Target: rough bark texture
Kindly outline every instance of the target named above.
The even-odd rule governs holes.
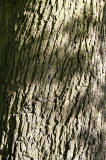
[[[106,89],[105,78],[105,64],[106,43],[105,39],[106,25],[106,5],[104,0],[21,0],[14,1],[12,0],[1,0],[0,3],[0,88],[0,160],[105,160],[105,156],[106,147],[105,143],[106,139],[105,130],[105,115],[106,111],[105,100],[106,99],[105,94]]]

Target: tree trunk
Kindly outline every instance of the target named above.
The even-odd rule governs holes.
[[[105,39],[106,25],[106,3],[102,0],[55,0],[57,1],[49,0],[33,0],[5,1],[1,0],[0,5],[0,38],[0,82],[1,86],[0,91],[0,160],[105,160],[106,156],[105,154],[106,148],[105,141],[106,134],[104,129],[106,116],[105,95],[106,88],[105,79],[105,61],[106,43]]]

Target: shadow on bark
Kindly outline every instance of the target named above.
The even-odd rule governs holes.
[[[11,4],[10,2],[3,5],[6,11],[5,18],[3,18],[2,24],[5,27],[1,27],[6,31],[1,31],[2,36],[4,39],[1,45],[3,48],[1,55],[1,63],[0,61],[1,69],[1,83],[8,84],[8,88],[13,91],[17,90],[20,87],[26,86],[26,83],[31,83],[35,78],[37,82],[38,81],[51,80],[54,76],[57,81],[65,82],[68,76],[73,77],[76,72],[81,74],[84,72],[88,72],[90,69],[92,54],[88,52],[86,45],[85,50],[81,48],[82,39],[86,38],[89,30],[90,23],[96,23],[92,18],[92,12],[89,16],[84,9],[84,16],[77,19],[71,19],[63,29],[62,33],[66,32],[69,36],[70,39],[68,43],[63,46],[59,45],[61,46],[56,47],[56,41],[54,42],[54,46],[56,49],[51,51],[51,53],[47,54],[47,48],[49,47],[51,39],[53,35],[53,30],[55,23],[53,20],[52,27],[51,31],[46,30],[47,22],[49,20],[46,20],[41,33],[40,37],[34,36],[36,37],[30,36],[30,35],[34,20],[35,16],[34,16],[29,29],[25,36],[23,41],[23,45],[19,52],[20,40],[21,42],[21,37],[16,41],[15,39],[19,30],[21,32],[20,36],[26,30],[26,26],[28,21],[28,17],[24,14],[25,8],[27,11],[26,2],[28,7],[30,1],[26,1],[20,2]],[[77,51],[68,51],[69,45],[72,40],[74,44],[79,38],[79,46]],[[41,26],[41,21],[43,21],[43,10],[41,14],[40,14],[39,7],[37,13],[39,14],[39,18],[37,26],[38,32],[40,24]],[[46,46],[42,52],[43,43],[44,39],[47,39],[46,44]],[[18,25],[17,31],[14,30],[16,22]],[[75,29],[74,25],[78,26]],[[48,17],[49,19],[52,13]],[[58,39],[58,33],[56,33]],[[36,48],[33,51],[32,48]],[[28,44],[25,42],[28,41]],[[16,17],[16,19],[13,18]],[[52,6],[51,9],[52,11]]]
[[[22,0],[16,1],[11,0],[3,1],[1,0],[0,3],[0,82],[1,86],[0,91],[0,132],[0,147],[2,143],[2,137],[4,133],[8,134],[7,142],[0,150],[0,155],[2,155],[2,160],[12,159],[11,158],[12,149],[13,137],[16,126],[16,120],[13,114],[14,108],[9,115],[9,106],[11,95],[10,97],[8,96],[7,98],[8,92],[7,90],[9,83],[8,73],[11,68],[12,68],[16,50],[17,52],[18,43],[15,43],[15,38],[16,34],[14,30],[15,23],[19,20],[17,15],[21,15],[21,18],[20,23],[22,23],[24,18],[24,17],[23,13],[25,8],[24,8],[28,2],[28,0],[26,0],[20,1]],[[8,120],[8,116],[11,116],[10,117],[9,122]],[[19,24],[19,28],[20,26],[22,24]]]
[[[93,46],[92,49],[91,54],[90,54],[86,45],[84,50],[81,48],[82,40],[87,38],[89,33],[89,29],[90,25],[95,26],[98,22],[92,18],[92,8],[88,14],[86,8],[84,11],[83,17],[79,17],[78,19],[70,19],[68,23],[64,26],[62,31],[64,35],[69,33],[70,41],[63,46],[59,45],[60,46],[56,47],[56,40],[50,54],[48,54],[48,46],[50,49],[50,41],[52,40],[53,32],[55,21],[52,22],[52,27],[51,31],[46,30],[47,23],[47,19],[45,22],[40,37],[33,37],[33,35],[29,38],[35,17],[33,15],[33,19],[31,23],[31,26],[28,31],[25,35],[21,49],[19,50],[20,43],[21,39],[21,35],[26,29],[26,25],[28,21],[28,16],[24,15],[24,11],[29,8],[30,1],[27,0],[14,2],[8,0],[8,2],[0,2],[0,7],[1,11],[0,16],[1,21],[0,22],[1,29],[0,33],[1,39],[0,48],[0,79],[1,87],[0,98],[2,103],[0,107],[0,121],[2,122],[0,125],[1,128],[0,133],[0,144],[2,144],[2,135],[5,131],[8,135],[7,143],[4,147],[0,154],[4,154],[2,160],[9,159],[8,153],[12,153],[12,148],[13,136],[15,131],[16,125],[16,120],[13,114],[18,109],[14,107],[16,107],[18,99],[18,93],[17,95],[17,99],[14,103],[9,122],[8,123],[9,105],[12,94],[7,98],[8,92],[17,92],[19,88],[24,88],[24,91],[27,83],[31,84],[33,82],[39,81],[41,84],[45,82],[46,83],[50,83],[54,78],[56,83],[61,83],[65,86],[66,81],[70,81],[75,74],[80,74],[80,77],[84,72],[85,78],[89,71],[90,75],[93,69],[91,65],[92,56],[93,52]],[[70,118],[74,114],[72,113],[76,111],[75,118],[77,118],[80,111],[84,109],[84,101],[87,97],[87,93],[79,100],[80,104],[74,109],[77,104],[77,99],[79,95],[77,93],[76,99],[76,103],[71,109],[70,113],[67,117],[65,123],[66,126]],[[79,46],[76,52],[75,48],[74,50],[69,50],[70,42],[76,43],[78,40]],[[37,13],[39,14],[39,18],[37,26],[37,30],[39,30],[39,27],[43,18],[43,10],[41,14],[38,7]],[[81,136],[85,135],[87,140],[87,138],[91,139],[89,143],[94,143],[95,138],[87,133],[81,133],[80,137]],[[17,36],[18,31],[22,32],[21,33],[18,41],[15,40]],[[42,50],[42,46],[45,39],[46,47]],[[16,22],[18,25],[17,31],[14,30]],[[69,145],[69,142],[66,143],[66,149]],[[49,16],[48,14],[48,19],[51,15],[51,11]],[[67,154],[65,151],[64,158]],[[58,33],[56,33],[57,39],[58,37]],[[8,125],[9,129],[6,129]],[[31,12],[33,9],[31,7]],[[86,39],[84,43],[86,44]],[[28,44],[25,42],[28,41]],[[86,88],[89,89],[89,86]],[[37,2],[33,2],[33,4]]]

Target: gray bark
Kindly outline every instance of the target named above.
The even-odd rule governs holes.
[[[1,86],[0,91],[0,160],[105,160],[106,142],[105,124],[106,122],[105,112],[106,114],[105,95],[106,88],[105,77],[105,71],[106,65],[105,61],[106,45],[105,35],[106,29],[106,20],[105,16],[106,12],[106,4],[104,0],[71,0],[58,0],[54,1],[50,0],[44,0],[38,1],[30,0],[21,1],[21,0],[14,2],[8,0],[0,2],[0,56],[0,82]]]

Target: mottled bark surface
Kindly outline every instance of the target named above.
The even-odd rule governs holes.
[[[105,69],[106,65],[105,61],[106,47],[106,5],[104,0],[37,0],[23,0],[15,1],[9,0],[5,1],[1,0],[0,3],[0,160],[105,160],[106,144],[105,122],[106,120],[105,112],[106,114],[105,95],[106,88],[105,79]]]

